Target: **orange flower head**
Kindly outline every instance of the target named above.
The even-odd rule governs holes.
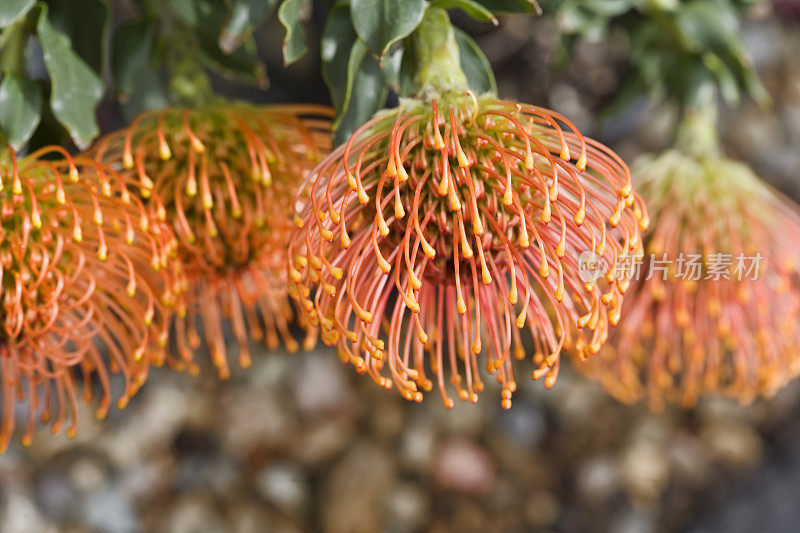
[[[84,158],[71,158],[61,147],[46,148],[19,160],[10,148],[0,154],[0,380],[2,387],[2,423],[0,427],[0,450],[5,450],[15,429],[15,401],[25,401],[28,409],[27,427],[21,442],[30,444],[38,412],[44,422],[53,418],[51,429],[56,434],[69,416],[72,420],[66,434],[73,436],[77,429],[76,398],[82,380],[85,400],[90,402],[97,382],[102,390],[97,416],[106,415],[112,396],[109,374],[122,373],[127,387],[116,403],[123,408],[145,380],[149,362],[163,357],[168,331],[166,306],[174,301],[174,285],[166,267],[170,236],[168,228],[152,223],[145,209],[124,181],[113,175],[113,171]],[[50,151],[66,156],[58,161],[42,158]]]
[[[444,381],[448,377],[461,400],[475,401],[483,387],[479,359],[502,386],[502,405],[509,408],[516,385],[511,360],[526,358],[520,330],[527,330],[532,341],[533,379],[544,377],[547,387],[556,382],[561,348],[570,345],[582,355],[594,354],[607,337],[608,327],[617,321],[624,286],[610,276],[586,283],[579,278],[579,255],[585,251],[612,264],[621,250],[640,250],[640,226],[646,226],[646,212],[632,188],[626,165],[609,148],[582,136],[568,120],[546,109],[499,100],[489,95],[477,98],[469,92],[439,99],[402,101],[399,108],[379,113],[321,163],[309,178],[309,198],[299,213],[302,225],[288,248],[290,289],[313,323],[320,323],[324,343],[337,346],[341,358],[389,389],[395,384],[405,398],[417,401],[436,383],[446,406],[453,406]]]
[[[619,399],[631,403],[647,397],[651,408],[659,411],[668,401],[691,407],[704,394],[728,395],[746,403],[761,394],[772,394],[800,371],[800,360],[795,352],[800,342],[800,270],[800,250],[795,246],[800,237],[800,208],[759,181],[746,166],[718,156],[693,157],[674,149],[656,158],[647,158],[635,174],[641,179],[640,191],[651,207],[655,224],[644,260],[638,267],[631,265],[632,283],[623,308],[624,321],[599,356],[580,366]]]
[[[256,106],[225,103],[198,110],[169,109],[142,114],[127,128],[98,141],[92,155],[138,181],[144,198],[155,192],[148,204],[157,218],[171,224],[179,241],[178,256],[185,274],[186,306],[176,323],[176,342],[182,361],[195,374],[199,369],[192,356],[202,343],[196,327],[199,318],[212,359],[222,377],[230,376],[222,319],[229,320],[238,344],[240,366],[250,366],[248,335],[275,348],[280,337],[291,352],[298,346],[289,329],[294,314],[286,294],[285,267],[281,250],[285,248],[292,225],[292,201],[305,175],[329,148],[328,124],[331,111],[324,107],[293,105]],[[316,336],[314,328],[307,328],[306,346],[313,346]]]

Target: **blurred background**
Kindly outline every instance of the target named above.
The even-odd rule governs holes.
[[[550,392],[520,372],[512,410],[502,411],[498,395],[488,391],[477,405],[459,403],[448,413],[434,395],[420,405],[409,403],[341,364],[334,351],[321,347],[310,353],[254,351],[254,366],[223,382],[207,367],[197,379],[158,368],[127,409],[112,412],[103,424],[94,419],[91,408],[81,405],[81,429],[75,439],[49,435],[45,426],[27,450],[16,443],[0,459],[0,531],[197,532],[520,531],[705,532],[794,531],[800,529],[800,383],[790,386],[771,400],[744,407],[728,401],[707,400],[691,411],[670,410],[654,415],[643,406],[623,406],[566,368]],[[456,17],[456,23],[475,37],[495,68],[500,95],[556,109],[629,159],[668,146],[677,113],[636,100],[621,115],[604,116],[626,73],[626,40],[613,32],[601,42],[581,43],[568,61],[558,55],[558,32],[552,20],[508,17],[497,28]],[[749,14],[743,35],[761,77],[774,101],[770,110],[748,102],[724,113],[722,133],[728,155],[748,161],[763,178],[797,200],[800,191],[800,0],[775,0]],[[269,68],[271,86],[268,92],[213,80],[220,93],[249,100],[326,102],[327,91],[319,77],[319,54],[310,54],[289,68],[281,68],[280,27],[276,22],[260,35],[260,48]],[[100,107],[101,126],[107,131],[124,123],[118,106],[110,99]]]

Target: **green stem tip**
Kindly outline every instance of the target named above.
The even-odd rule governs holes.
[[[462,92],[468,89],[467,79],[461,67],[459,48],[455,37],[455,33],[446,10],[442,8],[429,7],[426,12],[420,24],[413,35],[413,45],[416,56],[416,82],[419,89],[418,95],[440,94],[450,92]]]
[[[713,102],[706,102],[700,106],[686,109],[677,130],[676,137],[676,146],[684,152],[697,158],[719,155],[721,149],[717,124],[718,116],[717,103]]]

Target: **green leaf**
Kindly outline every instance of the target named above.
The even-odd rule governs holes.
[[[389,48],[391,49],[380,59],[379,64],[383,74],[386,86],[398,94],[401,90],[401,74],[402,62],[405,51],[404,43],[402,41]]]
[[[229,13],[225,2],[218,0],[193,0],[196,4],[196,11],[198,19],[196,26],[197,33],[208,39],[218,42]]]
[[[51,108],[45,103],[49,101],[49,84],[45,83],[38,83],[41,89],[43,102],[40,123],[28,142],[28,146],[32,148],[53,145],[65,145],[71,141],[68,133],[64,127],[59,123],[53,115]]]
[[[351,0],[351,17],[356,31],[361,38],[375,53],[382,55],[386,52],[391,44],[411,34],[421,22],[426,9],[426,0]]]
[[[309,0],[285,0],[278,10],[278,18],[286,31],[285,37],[283,43],[283,53],[285,65],[290,65],[302,57],[306,52],[308,48],[306,42],[306,34],[301,19],[311,9],[311,4]]]
[[[114,34],[112,54],[112,70],[117,94],[125,101],[134,90],[140,77],[146,72],[150,70],[149,66],[154,42],[155,30],[153,23],[147,20],[138,20],[121,23]]]
[[[686,66],[685,71],[680,73],[685,86],[683,94],[681,95],[681,102],[690,107],[700,107],[708,103],[715,93],[715,83],[709,71],[701,64],[692,62]]]
[[[205,38],[217,41],[230,14],[226,0],[166,0],[165,4],[169,7],[174,17],[181,25],[194,30]]]
[[[454,28],[456,41],[458,45],[461,65],[462,70],[466,76],[470,89],[478,95],[489,92],[497,93],[496,81],[490,63],[473,39],[461,30]]]
[[[416,77],[417,65],[416,54],[413,46],[409,46],[404,51],[401,62],[398,76],[399,86],[399,96],[404,97],[414,96],[420,89],[416,82]]]
[[[269,15],[278,0],[227,0],[230,5],[230,14],[219,36],[219,48],[224,52],[229,54],[247,40],[252,34],[255,28],[262,24]]]
[[[346,79],[344,95],[340,106],[337,106],[337,117],[334,121],[333,126],[334,129],[338,128],[338,124],[347,110],[352,96],[353,84],[363,61],[368,54],[369,50],[365,43],[358,38],[354,43],[350,51],[346,71]]]
[[[129,99],[121,103],[123,117],[129,122],[145,110],[158,109],[166,107],[168,103],[164,88],[155,72],[149,69],[145,69],[135,80],[132,92]]]
[[[200,17],[198,11],[197,2],[194,0],[166,0],[165,4],[167,5],[172,14],[184,24],[190,27],[194,27],[198,25]]]
[[[475,0],[479,3],[492,12],[498,14],[502,13],[515,14],[541,14],[541,9],[535,0]]]
[[[771,107],[772,101],[771,96],[763,85],[754,68],[750,65],[746,65],[743,77],[745,88],[749,94],[757,104],[763,108]]]
[[[42,4],[42,9],[38,20],[37,31],[42,48],[45,66],[51,81],[50,107],[58,121],[66,127],[75,143],[82,149],[87,147],[98,133],[98,128],[95,117],[95,109],[102,97],[104,90],[104,84],[97,75],[73,50],[68,37],[54,28],[48,19],[47,5]]]
[[[22,78],[14,73],[6,72],[0,84],[0,132],[2,132],[3,141],[7,143],[15,150],[20,150],[30,138],[40,121],[41,111],[41,92],[39,86],[32,80]]]
[[[610,18],[619,16],[633,9],[638,5],[641,4],[641,0],[591,0],[592,11],[600,14],[605,17]],[[669,5],[673,2],[677,5],[679,0],[655,0],[655,3],[658,3],[660,9],[669,9]]]
[[[0,29],[4,28],[12,24],[28,13],[37,0],[2,0],[0,3]]]
[[[633,3],[637,0],[565,0],[555,8],[555,15],[559,28],[565,33],[571,35],[579,35],[592,40],[600,40],[607,32],[611,19],[634,9]]]
[[[95,72],[102,72],[104,67],[108,49],[108,37],[111,9],[107,0],[48,0],[49,13],[48,17],[54,28],[69,37],[73,49]]]
[[[735,76],[724,62],[717,55],[712,52],[708,52],[703,55],[703,64],[713,73],[722,96],[728,105],[733,106],[738,104],[740,100],[740,94],[739,85]]]
[[[446,9],[457,8],[462,10],[475,20],[490,22],[497,26],[498,21],[491,11],[475,0],[433,0],[430,7],[436,7]]]
[[[735,50],[739,45],[739,27],[738,16],[734,8],[727,2],[721,2],[702,0],[696,0],[688,3],[677,12],[675,22],[684,46],[694,52],[701,53],[710,50],[719,51],[723,49]]]
[[[217,41],[198,34],[201,52],[200,56],[205,66],[226,78],[233,81],[256,86],[266,89],[269,85],[265,66],[258,55],[255,39],[251,36],[243,44],[227,55],[219,49]]]
[[[366,53],[366,47],[358,40],[353,49],[357,60],[360,56],[357,69],[354,74],[350,92],[354,97],[349,98],[344,114],[339,117],[334,125],[335,129],[334,143],[338,145],[348,139],[357,129],[371,118],[385,103],[388,91],[385,86],[382,73],[378,61],[372,54]],[[355,49],[363,48],[364,52]]]
[[[346,4],[337,4],[329,13],[321,38],[321,67],[323,79],[328,87],[334,107],[338,110],[344,102],[347,92],[347,68],[353,46],[358,38],[352,26],[349,8]]]
[[[618,16],[630,10],[634,9],[636,3],[641,3],[637,0],[568,0],[562,5],[570,5],[572,9],[579,9],[585,12],[589,16],[595,19],[606,19]],[[653,4],[649,0],[645,0],[650,3],[647,5]],[[660,5],[657,9],[663,9]]]

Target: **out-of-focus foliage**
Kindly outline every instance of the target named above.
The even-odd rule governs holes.
[[[113,11],[108,0],[1,0],[0,8],[0,142],[20,150],[33,136],[41,136],[52,142],[64,142],[70,139],[81,148],[86,146],[99,134],[94,111],[107,90],[106,82],[110,82],[127,115],[131,117],[144,109],[160,107],[169,102],[199,102],[211,96],[206,70],[239,82],[267,87],[266,72],[257,52],[253,33],[273,12],[279,0],[131,0],[134,16],[117,24],[113,35],[109,35]]]
[[[579,38],[600,40],[613,28],[620,28],[629,37],[630,59],[633,64],[633,74],[628,77],[627,85],[619,94],[619,102],[630,101],[633,95],[643,92],[656,100],[667,100],[690,106],[696,104],[709,87],[716,86],[729,104],[735,104],[744,96],[750,96],[763,105],[769,98],[753,70],[741,39],[740,20],[744,12],[761,0],[544,0],[542,4],[547,14],[554,16],[564,37],[563,43],[566,51]]]
[[[32,0],[3,0],[0,4],[0,69],[2,76],[0,83],[0,142],[18,149],[25,145],[41,124],[71,138],[78,146],[86,146],[98,133],[94,111],[103,94],[102,69],[106,59],[106,43],[110,16],[110,7],[106,0],[49,0],[43,3]],[[38,53],[38,64],[33,56]]]
[[[198,104],[213,98],[207,71],[238,82],[266,88],[268,82],[265,67],[259,57],[253,33],[275,12],[284,29],[283,56],[288,66],[307,53],[306,26],[315,5],[321,6],[326,21],[322,36],[322,73],[337,111],[337,128],[346,135],[384,105],[389,90],[406,97],[419,90],[413,84],[415,64],[408,43],[429,7],[461,10],[476,20],[497,24],[497,14],[539,13],[536,0],[324,0],[319,4],[308,0],[130,0],[127,4],[134,14],[114,23],[114,33],[109,36],[113,11],[108,0],[3,0],[0,4],[0,103],[4,104],[0,116],[0,142],[21,150],[39,128],[49,142],[65,142],[69,137],[80,147],[86,147],[98,134],[94,110],[110,87],[129,120],[144,110],[172,104]],[[494,78],[488,61],[472,38],[459,31],[457,38],[464,70],[475,93],[495,90]]]
[[[330,90],[332,102],[337,112],[335,127],[337,140],[343,140],[383,106],[390,90],[402,97],[413,95],[418,89],[413,82],[416,64],[411,53],[414,33],[428,8],[459,9],[475,20],[497,24],[496,14],[534,13],[539,11],[538,3],[532,0],[328,0],[323,3],[327,11],[327,18],[321,40],[322,75]],[[279,9],[279,17],[286,30],[284,45],[284,58],[287,65],[300,58],[308,48],[303,41],[302,14],[308,15],[311,3],[307,0],[285,0]],[[463,67],[471,87],[477,94],[496,90],[493,74],[488,61],[472,38],[459,31],[457,37]]]
[[[159,107],[168,102],[182,103],[203,101],[211,95],[204,69],[241,83],[266,87],[268,82],[265,68],[258,54],[253,32],[268,19],[278,0],[173,0],[135,0],[137,16],[120,24],[113,37],[112,70],[117,96],[131,115],[148,108]],[[166,68],[168,76],[163,77],[162,67]]]
[[[478,21],[497,24],[499,14],[530,14],[542,11],[535,0],[259,0],[128,0],[123,20],[114,20],[111,0],[1,0],[0,13],[0,142],[21,150],[33,137],[33,145],[71,140],[83,148],[99,133],[94,112],[104,94],[112,91],[129,119],[143,110],[162,107],[169,103],[194,105],[214,99],[208,76],[209,71],[239,83],[267,87],[266,69],[260,58],[253,33],[275,14],[284,28],[283,57],[288,66],[307,53],[306,27],[313,14],[324,21],[321,38],[322,74],[338,116],[335,125],[338,140],[343,139],[384,105],[390,91],[403,98],[419,93],[415,81],[418,64],[413,52],[418,27],[429,7],[459,10]],[[750,66],[738,31],[742,13],[759,0],[542,0],[545,12],[555,17],[564,37],[564,51],[579,38],[600,39],[614,26],[628,37],[632,70],[627,87],[618,93],[620,102],[630,102],[634,94],[641,93],[690,105],[715,85],[731,104],[746,94],[763,103],[769,99]],[[491,65],[471,36],[456,30],[462,70],[475,94],[496,91]]]

